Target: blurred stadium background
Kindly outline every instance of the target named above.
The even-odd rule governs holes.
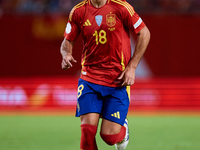
[[[79,122],[71,117],[74,113],[76,105],[77,89],[77,83],[81,68],[80,61],[82,45],[80,36],[75,45],[73,54],[78,63],[74,64],[73,68],[67,71],[61,70],[61,56],[59,50],[69,13],[73,6],[77,4],[81,0],[0,0],[0,117],[0,149],[8,150],[17,149],[57,149],[78,149],[79,137]],[[200,115],[200,25],[200,0],[127,0],[135,9],[147,25],[151,32],[151,40],[147,50],[136,72],[136,83],[131,88],[130,122],[134,122],[133,128],[143,128],[134,132],[138,136],[133,138],[137,141],[126,149],[160,149],[187,150],[191,149],[195,150],[200,149],[199,139]],[[22,138],[35,134],[30,132],[32,128],[37,131],[36,138],[41,133],[42,129],[46,128],[44,134],[50,133],[60,134],[61,131],[67,135],[73,135],[72,131],[78,131],[74,137],[70,137],[75,140],[74,145],[70,143],[71,139],[66,140],[64,134],[57,139],[50,138],[43,142],[36,141],[36,144],[27,142],[29,138],[25,141],[19,142]],[[76,126],[69,126],[71,131],[65,130],[68,125],[68,118],[72,122],[77,122]],[[134,48],[136,36],[131,34],[131,43]],[[180,140],[178,144],[169,140],[173,137]],[[155,143],[160,137],[165,138],[159,143]],[[22,136],[13,137],[12,132]],[[27,115],[39,117],[22,117]],[[53,139],[55,140],[55,144],[49,142]],[[23,137],[21,130],[26,132]],[[167,118],[157,117],[154,116],[164,116]],[[39,125],[42,121],[47,122],[43,124]],[[106,146],[100,149],[109,149]],[[43,117],[47,115],[56,117]],[[69,117],[58,117],[63,115]],[[181,133],[188,133],[183,136]],[[47,137],[42,137],[43,141]],[[61,130],[57,131],[59,127]]]

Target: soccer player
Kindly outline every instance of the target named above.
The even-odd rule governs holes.
[[[81,60],[82,70],[78,85],[78,94],[76,116],[81,118],[81,133],[80,150],[98,150],[95,138],[100,117],[102,117],[101,129],[100,134],[103,140],[109,145],[115,145],[117,150],[124,150],[128,144],[129,138],[127,116],[129,106],[130,86],[134,84],[135,76],[135,70],[145,51],[149,42],[150,37],[150,33],[145,24],[135,11],[131,5],[124,0],[84,0],[73,8],[69,16],[69,18],[64,35],[64,39],[61,45],[61,53],[63,58],[62,63],[62,68],[67,69],[71,68],[73,63],[77,61],[72,56],[73,45],[80,33],[83,37],[84,45],[82,52],[82,62]],[[135,32],[138,36],[134,54],[131,58],[130,36],[128,31]]]

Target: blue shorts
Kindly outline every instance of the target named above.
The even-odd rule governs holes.
[[[78,117],[84,114],[91,113],[97,113],[102,115],[102,119],[103,118],[113,122],[123,125],[128,112],[129,105],[130,103],[126,87],[109,87],[91,83],[81,79],[79,79],[78,88],[78,97],[77,102],[76,117]]]

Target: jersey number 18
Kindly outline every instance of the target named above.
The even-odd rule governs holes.
[[[106,33],[104,30],[100,30],[98,34],[98,31],[94,31],[96,32],[92,35],[95,36],[96,40],[96,44],[98,45],[99,43],[104,44],[107,42]]]

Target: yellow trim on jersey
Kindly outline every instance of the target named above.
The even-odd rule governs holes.
[[[124,58],[123,53],[122,51],[121,59],[122,71],[126,70],[125,69]],[[130,86],[126,86],[126,89],[129,99],[130,102]]]
[[[128,3],[126,1],[116,0],[111,0],[111,1],[119,4],[123,6],[127,9],[131,16],[132,17],[134,15],[135,11],[134,11],[132,6]]]
[[[119,0],[116,0],[116,1],[124,3],[122,4],[125,5],[125,6],[129,12],[131,16],[135,14],[135,12],[133,8],[128,2]]]
[[[87,3],[87,0],[85,0],[79,3],[80,4],[75,5],[71,11],[69,16],[69,20],[72,21],[72,17],[73,13],[75,10],[76,9],[82,6]]]
[[[86,54],[87,50],[86,49],[85,54],[83,60],[83,61],[81,64],[83,69],[84,65],[86,58]]]
[[[130,86],[126,86],[126,89],[129,99],[130,102]]]
[[[107,3],[111,2],[109,1],[111,0],[107,0]]]
[[[121,58],[122,71],[126,70],[125,69],[124,58],[123,53],[122,51]]]

